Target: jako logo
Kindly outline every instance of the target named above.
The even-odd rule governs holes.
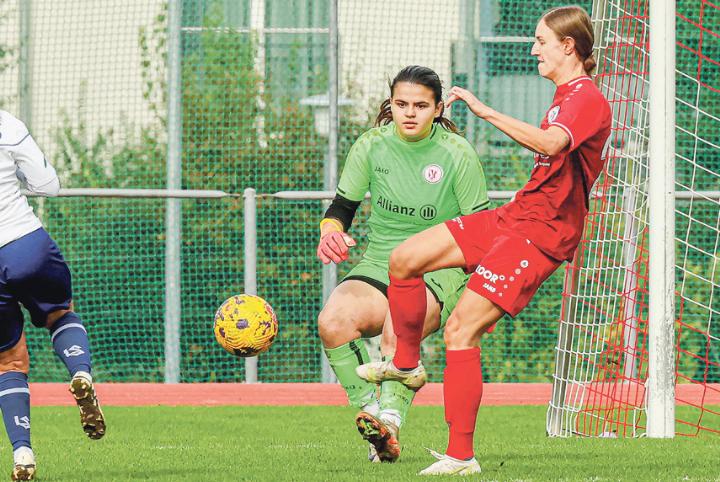
[[[495,293],[497,288],[488,283],[484,283],[482,287],[493,293]]]
[[[63,350],[65,356],[68,357],[79,356],[85,353],[80,346],[76,345],[73,345],[67,349]]]
[[[476,270],[476,273],[492,283],[496,283],[499,278],[499,275],[495,274],[481,265],[479,265]]]
[[[24,416],[20,418],[18,416],[14,416],[14,421],[16,425],[24,428],[27,430],[31,429],[30,428],[30,422],[28,417]]]

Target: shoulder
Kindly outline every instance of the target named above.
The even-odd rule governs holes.
[[[436,135],[438,136],[438,141],[448,152],[456,164],[462,162],[478,158],[477,152],[468,140],[461,135],[448,131],[441,127],[439,127],[439,131]]]
[[[353,148],[358,149],[370,150],[375,144],[382,142],[390,135],[392,135],[392,127],[387,125],[385,126],[375,127],[366,131],[358,137],[353,145]]]
[[[587,105],[589,104],[601,109],[610,110],[609,104],[607,100],[591,78],[585,78],[576,83],[568,95],[567,100],[572,103],[575,102],[581,103]]]
[[[0,146],[10,146],[19,144],[29,133],[25,124],[20,120],[8,112],[0,109]]]

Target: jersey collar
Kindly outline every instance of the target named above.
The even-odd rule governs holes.
[[[577,84],[583,81],[588,80],[592,81],[592,77],[585,75],[578,77],[558,86],[556,90],[558,92],[564,92],[573,88]]]
[[[421,140],[412,142],[404,140],[398,133],[395,123],[392,123],[393,129],[393,134],[395,138],[405,146],[412,148],[419,148],[424,147],[433,142],[433,139],[437,131],[437,123],[433,123],[430,133],[426,137]]]

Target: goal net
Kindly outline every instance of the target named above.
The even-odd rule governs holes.
[[[648,367],[648,179],[659,174],[648,170],[648,141],[649,1],[596,0],[593,6],[598,62],[597,81],[611,104],[614,114],[613,133],[607,154],[606,170],[596,185],[582,241],[573,262],[566,271],[552,397],[547,416],[547,433],[558,436],[641,436],[645,434]],[[677,2],[676,31],[676,249],[675,336],[676,430],[678,435],[693,435],[703,432],[720,432],[720,266],[718,262],[720,210],[720,159],[717,133],[720,126],[720,4],[702,0]]]

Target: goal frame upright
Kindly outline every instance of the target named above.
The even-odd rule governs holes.
[[[671,438],[675,436],[675,195],[675,138],[676,6],[674,0],[646,0],[649,4],[649,60],[647,105],[649,111],[647,156],[649,177],[647,181],[648,217],[648,341],[647,377],[645,384],[646,436],[653,438]],[[575,382],[571,385],[568,378],[575,338],[580,336],[576,314],[578,302],[575,298],[584,257],[577,254],[565,277],[563,310],[566,321],[559,325],[552,393],[547,415],[546,429],[549,436],[569,436],[576,433],[574,426],[577,413],[566,405],[569,398],[582,397],[582,387]],[[596,41],[601,48],[595,51],[599,56],[603,55],[604,18],[595,23]],[[602,15],[608,4],[608,0],[594,0],[594,15]],[[623,259],[623,264],[628,270],[632,260]],[[604,432],[599,436],[611,436],[610,432]]]
[[[675,98],[676,42],[675,23],[676,9],[674,0],[651,0],[650,7],[649,127],[649,183],[648,190],[649,212],[649,258],[648,262],[649,292],[648,344],[649,348],[647,391],[647,436],[653,438],[671,438],[675,436],[675,377],[674,342],[675,304]]]

